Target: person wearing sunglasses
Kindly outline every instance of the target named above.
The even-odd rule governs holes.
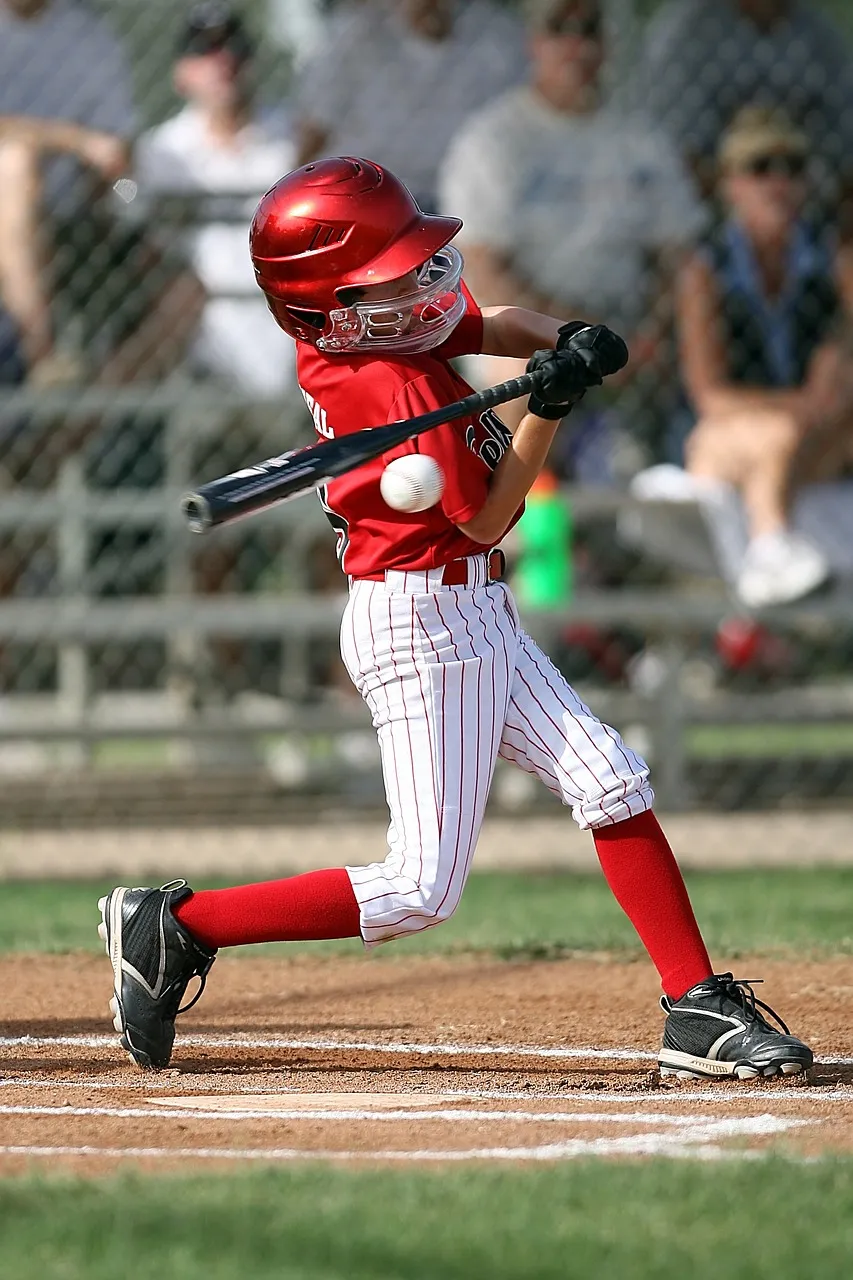
[[[740,108],[759,102],[794,114],[809,141],[810,175],[809,203],[816,217],[845,220],[848,235],[853,227],[853,63],[842,25],[842,14],[849,4],[827,4],[813,0],[662,0],[645,27],[631,79],[632,97],[668,134],[695,171],[706,194],[716,182],[715,159],[721,136]]]
[[[853,300],[853,274],[849,252],[836,246],[830,236],[814,231],[802,215],[808,189],[809,144],[788,118],[765,107],[746,107],[736,117],[720,143],[718,192],[725,217],[702,249],[685,265],[679,285],[678,316],[683,382],[697,421],[684,447],[688,476],[738,492],[747,519],[749,540],[735,574],[736,591],[747,606],[756,607],[796,600],[820,586],[830,573],[823,551],[792,529],[790,509],[794,484],[839,477],[853,462],[853,384],[842,346],[846,302]]]
[[[638,116],[626,113],[607,87],[612,35],[600,0],[524,0],[531,65],[529,82],[505,91],[464,125],[449,149],[440,179],[441,209],[459,211],[464,223],[459,239],[473,288],[490,305],[509,295],[524,305],[556,315],[587,314],[630,335],[631,362],[623,377],[630,382],[630,430],[637,433],[637,401],[657,398],[669,366],[663,367],[664,335],[671,315],[672,264],[705,228],[706,216],[684,166],[665,134]],[[613,405],[576,414],[575,425],[550,461],[560,476],[582,483],[611,484],[619,482],[627,461],[633,468],[638,450],[628,435],[628,415],[618,394]],[[517,375],[523,367],[509,358],[478,360],[469,377],[483,386]],[[501,415],[511,427],[520,419],[522,403],[502,407]]]

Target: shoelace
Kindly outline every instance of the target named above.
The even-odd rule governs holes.
[[[763,1010],[772,1017],[785,1034],[790,1034],[789,1029],[782,1019],[774,1009],[764,1002],[757,998],[753,989],[754,985],[761,984],[765,980],[759,979],[748,980],[744,979],[736,980],[731,973],[716,975],[718,982],[728,996],[736,1003],[740,1004],[750,1021],[761,1019],[758,1009]]]
[[[164,1009],[164,1018],[172,1020],[178,1016],[187,1012],[199,1001],[205,989],[207,977],[215,956],[208,961],[195,967],[183,984],[173,990],[167,1004]],[[199,988],[193,997],[186,1005],[180,1006],[180,1001],[185,993],[188,986],[194,977],[198,977],[200,981]]]
[[[198,970],[191,976],[197,976],[200,980],[200,984],[198,990],[189,1003],[177,1009],[175,1016],[179,1016],[191,1010],[203,995],[210,966],[209,965],[202,970]]]
[[[208,974],[215,958],[215,953],[211,958],[195,968],[181,988],[175,992],[176,999],[169,1002],[167,1013],[173,1019],[191,1010],[200,999],[204,992]],[[189,1003],[180,1008],[180,1000],[193,977],[197,977],[201,980],[198,990]],[[184,888],[188,885],[186,879],[175,879],[161,886],[159,891],[164,893]],[[172,1013],[172,1007],[173,1003],[177,1006]]]

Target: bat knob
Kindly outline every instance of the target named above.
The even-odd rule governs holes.
[[[186,493],[181,500],[181,510],[191,531],[200,534],[205,533],[213,523],[208,502],[199,493]]]

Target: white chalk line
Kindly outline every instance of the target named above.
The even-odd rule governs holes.
[[[391,1161],[452,1162],[483,1160],[540,1161],[568,1160],[591,1155],[646,1155],[707,1160],[725,1159],[730,1160],[759,1159],[771,1153],[755,1150],[727,1149],[711,1145],[693,1145],[666,1135],[650,1134],[616,1138],[578,1139],[532,1147],[503,1147],[462,1150],[390,1150],[373,1152],[341,1150],[302,1150],[295,1148],[171,1148],[156,1147],[112,1148],[86,1145],[72,1146],[1,1145],[0,1155],[45,1158],[76,1156],[95,1158],[134,1159],[253,1161],[334,1161],[387,1162]]]
[[[261,1037],[186,1034],[181,1036],[179,1044],[190,1047],[316,1050],[344,1050],[367,1051],[397,1055],[402,1054],[448,1056],[519,1056],[536,1058],[577,1059],[589,1058],[614,1061],[657,1060],[657,1054],[643,1050],[539,1046],[438,1044],[334,1040],[330,1038],[295,1039],[277,1036]],[[0,1048],[71,1046],[86,1048],[118,1047],[117,1037],[112,1035],[81,1035],[48,1037],[0,1037]]]
[[[774,1117],[770,1115],[731,1118],[703,1117],[697,1126],[697,1116],[684,1115],[676,1116],[652,1112],[553,1112],[490,1110],[466,1108],[434,1110],[402,1108],[396,1110],[368,1109],[279,1110],[257,1108],[229,1111],[171,1107],[166,1110],[131,1107],[89,1107],[10,1105],[0,1107],[0,1115],[16,1116],[126,1118],[150,1120],[184,1119],[245,1121],[259,1119],[298,1121],[417,1121],[420,1125],[432,1121],[455,1123],[477,1122],[587,1124],[646,1124],[690,1130],[691,1134],[717,1132],[730,1133],[776,1132],[812,1122],[804,1119]]]
[[[486,1044],[380,1042],[353,1040],[339,1040],[323,1037],[300,1039],[277,1036],[261,1037],[187,1034],[180,1037],[180,1043],[188,1047],[319,1050],[350,1050],[397,1054],[452,1056],[517,1056],[548,1059],[579,1059],[625,1061],[657,1061],[658,1053],[632,1048],[601,1048],[593,1046],[570,1047]],[[117,1047],[117,1037],[110,1035],[80,1035],[48,1037],[0,1037],[0,1048],[71,1046],[90,1048]],[[853,1065],[853,1057],[823,1057],[816,1065]]]
[[[711,1082],[708,1088],[701,1091],[675,1087],[652,1091],[637,1089],[619,1090],[569,1090],[533,1093],[529,1090],[461,1089],[451,1088],[442,1090],[447,1096],[462,1099],[521,1100],[533,1102],[576,1101],[606,1102],[611,1105],[632,1105],[644,1101],[656,1104],[691,1102],[717,1104],[761,1101],[761,1105],[798,1105],[804,1102],[832,1101],[844,1104],[853,1103],[853,1086],[814,1087],[789,1085],[777,1090],[767,1090],[760,1086],[727,1080]],[[147,1092],[157,1089],[184,1089],[189,1081],[150,1079],[147,1075],[116,1081],[80,1078],[44,1078],[12,1077],[0,1078],[0,1088],[45,1089],[64,1089]],[[311,1091],[295,1090],[287,1086],[227,1083],[220,1088],[207,1088],[211,1097],[244,1093],[301,1097],[310,1096]],[[416,1091],[408,1091],[415,1105],[419,1096]]]
[[[444,1094],[461,1099],[516,1100],[547,1102],[578,1101],[602,1102],[612,1105],[636,1105],[638,1101],[657,1104],[692,1102],[724,1104],[760,1101],[762,1106],[797,1105],[806,1102],[831,1101],[847,1105],[853,1102],[853,1086],[823,1086],[783,1085],[780,1089],[771,1090],[751,1082],[746,1084],[728,1080],[710,1082],[707,1088],[700,1091],[677,1086],[651,1091],[642,1089],[608,1090],[567,1090],[533,1093],[529,1090],[466,1089],[450,1088],[441,1089]],[[119,1092],[131,1091],[147,1093],[156,1090],[185,1089],[193,1077],[161,1079],[139,1074],[122,1080],[111,1081],[83,1078],[45,1078],[11,1077],[0,1078],[0,1088],[101,1090]],[[311,1092],[266,1083],[237,1085],[229,1081],[218,1088],[206,1088],[211,1097],[243,1093],[303,1097]],[[408,1091],[415,1105],[419,1095],[414,1091]]]
[[[426,1117],[452,1123],[481,1122],[587,1124],[651,1125],[670,1132],[633,1134],[612,1138],[578,1138],[534,1146],[510,1146],[455,1150],[380,1151],[318,1150],[291,1148],[116,1148],[85,1146],[44,1147],[37,1145],[0,1145],[0,1154],[40,1157],[77,1156],[144,1159],[299,1160],[449,1161],[480,1160],[565,1160],[587,1155],[648,1155],[689,1157],[702,1159],[753,1158],[763,1153],[740,1150],[731,1153],[715,1144],[724,1137],[771,1136],[811,1123],[808,1119],[763,1115],[740,1117],[674,1116],[661,1113],[490,1111],[469,1108],[426,1113]],[[248,1121],[257,1119],[320,1120],[398,1120],[424,1122],[425,1112],[411,1111],[282,1112],[254,1110],[226,1113],[218,1111],[175,1110],[164,1113],[133,1107],[49,1107],[11,1106],[0,1108],[0,1114],[20,1116],[149,1119],[156,1115],[192,1120],[201,1119]]]

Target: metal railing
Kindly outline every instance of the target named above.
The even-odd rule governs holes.
[[[4,395],[0,415],[25,412],[39,417],[109,416],[156,407],[165,417],[165,476],[159,488],[98,490],[88,487],[81,457],[73,453],[61,463],[56,487],[40,492],[11,491],[0,496],[0,535],[22,530],[52,532],[56,549],[55,595],[45,598],[0,600],[0,647],[10,642],[55,645],[58,658],[54,693],[33,699],[6,696],[0,742],[65,743],[64,764],[85,767],[96,743],[113,739],[164,739],[184,744],[182,760],[192,760],[192,748],[209,741],[232,742],[273,735],[330,734],[367,725],[360,702],[306,702],[306,671],[312,645],[336,635],[345,593],[311,594],[302,575],[305,547],[324,532],[324,518],[317,502],[288,503],[258,518],[287,533],[280,545],[291,587],[284,593],[193,595],[191,564],[200,539],[188,532],[180,512],[179,496],[199,478],[191,473],[193,449],[203,437],[222,430],[230,412],[246,406],[233,398],[184,387],[137,391]],[[692,695],[682,677],[700,634],[711,632],[735,610],[721,584],[694,586],[579,591],[568,608],[526,615],[527,628],[548,649],[571,622],[642,630],[657,662],[655,678],[644,692],[610,689],[586,693],[596,712],[618,724],[644,727],[662,802],[671,810],[688,806],[686,733],[693,724],[849,721],[853,716],[853,688],[804,687],[749,694]],[[91,538],[104,528],[156,528],[163,534],[164,588],[160,595],[98,598],[88,589]],[[279,696],[236,707],[222,702],[202,679],[205,647],[212,641],[268,638],[282,643]],[[118,711],[93,691],[93,648],[103,641],[161,641],[165,652],[163,689]],[[853,625],[853,593],[841,592],[767,614],[767,623],[792,628]],[[619,494],[581,490],[569,495],[576,522],[626,509],[631,502]],[[286,447],[298,437],[300,420],[264,404],[256,412],[271,422],[270,447]]]

